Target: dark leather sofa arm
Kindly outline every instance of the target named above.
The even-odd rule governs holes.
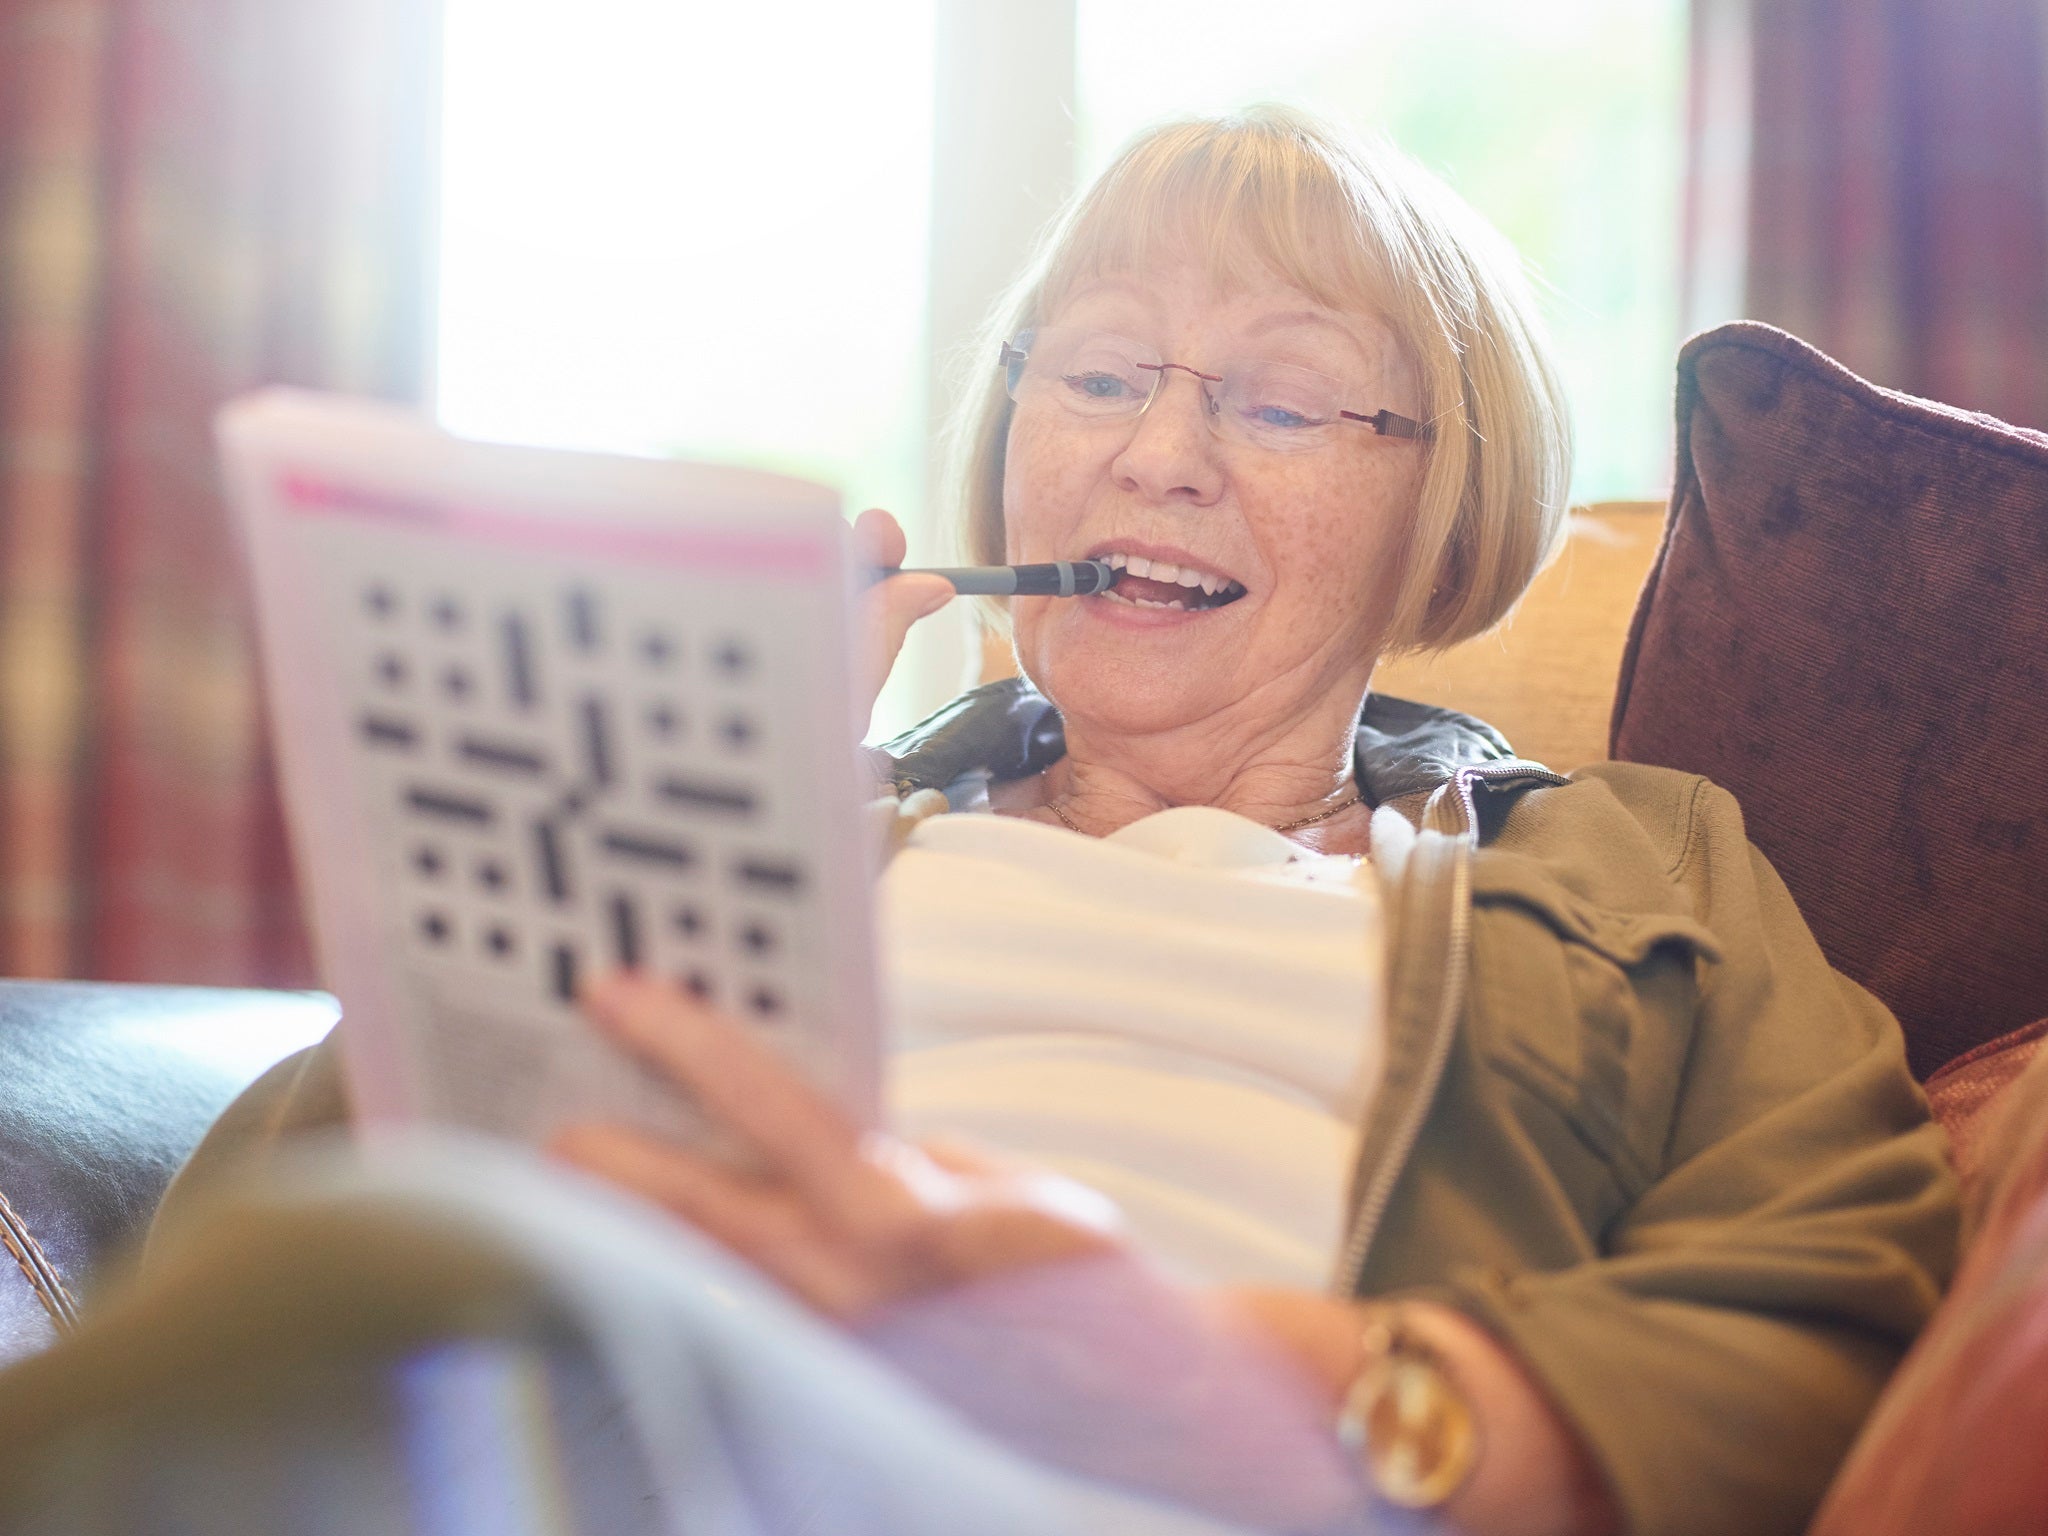
[[[67,1325],[105,1259],[140,1239],[169,1180],[215,1118],[241,1090],[279,1059],[323,1037],[338,1016],[337,1004],[325,994],[93,983],[0,981],[0,1365],[47,1346]]]

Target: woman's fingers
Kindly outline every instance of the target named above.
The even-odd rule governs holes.
[[[954,596],[952,585],[939,576],[902,574],[879,581],[864,594],[866,643],[861,682],[870,711],[893,667],[911,626],[940,609]],[[856,557],[867,568],[880,570],[900,567],[907,554],[907,542],[901,527],[891,515],[880,509],[868,509],[857,518],[853,528]]]
[[[687,1218],[729,1247],[750,1257],[788,1243],[792,1224],[786,1198],[778,1198],[775,1185],[718,1165],[672,1145],[627,1128],[602,1124],[567,1126],[555,1136],[548,1150],[562,1159]]]
[[[916,1204],[905,1185],[864,1156],[860,1128],[822,1093],[803,1080],[776,1052],[730,1021],[661,982],[630,973],[615,973],[596,982],[584,996],[585,1010],[606,1032],[690,1091],[707,1113],[753,1148],[810,1203],[850,1224],[881,1228],[908,1219]]]
[[[614,1127],[581,1130],[561,1137],[557,1149],[570,1160],[679,1214],[831,1315],[850,1318],[870,1306],[971,1277],[1117,1246],[1119,1220],[1112,1204],[1093,1192],[1044,1170],[1008,1166],[964,1146],[936,1143],[924,1149],[861,1128],[771,1049],[740,1026],[661,982],[620,972],[595,982],[584,999],[587,1013],[606,1033],[688,1091],[705,1112],[760,1158],[762,1173],[747,1173],[648,1136]]]
[[[907,538],[899,523],[891,514],[881,508],[869,508],[858,514],[853,525],[853,541],[856,558],[868,567],[876,569],[893,569],[901,565],[907,553]]]
[[[955,1175],[988,1178],[1015,1172],[1018,1165],[998,1157],[986,1149],[941,1134],[920,1138],[914,1145],[916,1150],[937,1167]]]
[[[870,713],[891,673],[912,626],[943,608],[955,595],[953,587],[944,578],[932,575],[896,575],[874,585],[864,596],[865,651],[860,685]]]
[[[836,1248],[808,1211],[777,1185],[749,1177],[651,1137],[610,1125],[566,1127],[549,1148],[559,1158],[668,1210],[780,1282],[814,1308],[837,1317],[852,1318],[878,1301],[876,1286],[857,1256]]]

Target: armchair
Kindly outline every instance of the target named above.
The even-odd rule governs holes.
[[[0,981],[0,1247],[0,1365],[45,1347],[70,1326],[106,1266],[140,1238],[167,1183],[209,1124],[245,1086],[277,1060],[321,1038],[338,1016],[337,1004],[325,995],[139,985]]]
[[[2048,437],[1876,389],[1788,336],[1744,323],[1696,338],[1680,357],[1679,477],[1668,519],[1638,504],[1592,508],[1576,519],[1572,543],[1507,628],[1440,658],[1388,666],[1376,686],[1464,709],[1498,723],[1521,750],[1566,769],[1612,753],[1706,773],[1734,790],[1749,810],[1751,834],[1785,876],[1830,957],[1897,1012],[1983,1217],[1960,1285],[1898,1377],[1822,1512],[1818,1531],[2035,1530],[2048,1503],[2048,1397],[2048,1051],[2048,953],[2048,817],[2039,808],[2048,747]],[[243,1084],[332,1025],[336,1005],[320,995],[0,982],[0,1224],[0,1364],[45,1346],[66,1326],[112,1252],[138,1235],[179,1161]]]

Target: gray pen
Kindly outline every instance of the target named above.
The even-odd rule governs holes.
[[[1120,573],[1101,560],[1084,560],[1033,564],[952,568],[910,568],[877,570],[872,578],[877,581],[896,575],[933,574],[949,580],[960,595],[1037,595],[1063,597],[1089,595],[1105,591],[1114,585]]]

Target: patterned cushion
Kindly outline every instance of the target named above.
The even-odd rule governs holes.
[[[1976,1206],[1986,1175],[1996,1176],[1998,1168],[1985,1162],[1986,1130],[1999,1119],[2003,1091],[2024,1072],[2048,1036],[2048,1017],[1949,1061],[1927,1081],[1926,1090],[1932,1111],[1949,1135],[1953,1161],[1964,1186],[1968,1204]]]
[[[1930,1532],[1967,1532],[1974,1536],[2039,1536],[2048,1523],[2048,1263],[2048,1051],[2042,1051],[1998,1099],[1995,1120],[1984,1135],[1983,1181],[1975,1234],[1956,1285],[1888,1388],[1825,1501],[1810,1536],[1918,1536]]]
[[[2048,1012],[2048,699],[2048,436],[1874,387],[1789,335],[1745,321],[1695,337],[1679,356],[1677,476],[1664,541],[1636,613],[1614,708],[1612,755],[1701,772],[1736,792],[1752,837],[1785,878],[1832,963],[1881,997],[1903,1022],[1918,1075]]]

